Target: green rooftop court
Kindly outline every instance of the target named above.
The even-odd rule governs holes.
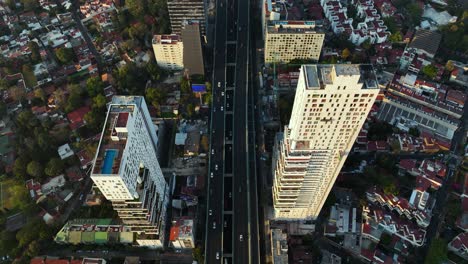
[[[119,243],[132,244],[135,239],[135,233],[133,233],[129,227],[113,223],[113,219],[75,219],[67,222],[57,234],[55,238],[55,242],[61,244],[98,244]]]

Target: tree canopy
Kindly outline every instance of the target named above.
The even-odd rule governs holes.
[[[28,163],[26,170],[29,175],[35,178],[39,178],[43,176],[44,170],[42,166],[39,162],[35,161],[32,161]]]
[[[430,64],[423,67],[421,71],[427,77],[433,79],[437,76],[437,72],[438,70],[434,65]]]
[[[61,47],[57,49],[55,53],[57,58],[61,63],[66,64],[72,62],[75,56],[75,55],[72,49],[70,48]]]

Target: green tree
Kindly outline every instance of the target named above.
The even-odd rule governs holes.
[[[388,30],[392,33],[394,33],[398,32],[398,29],[396,21],[394,17],[385,17],[387,18],[383,18],[383,20],[386,27],[387,25]]]
[[[406,7],[407,10],[413,24],[414,25],[419,25],[421,21],[422,11],[422,9],[417,5],[419,4],[412,2],[414,3],[409,3]]]
[[[40,51],[38,43],[34,41],[30,41],[28,44],[28,46],[31,52],[31,60],[36,63],[40,62],[42,61],[40,53]]]
[[[165,100],[167,95],[162,89],[158,88],[148,88],[146,92],[146,97],[148,101],[152,103],[152,105],[156,107],[164,103],[164,99]]]
[[[39,178],[43,176],[44,170],[42,166],[39,162],[35,161],[32,161],[28,163],[26,170],[29,175],[36,178]]]
[[[65,107],[65,111],[68,112],[70,112],[76,109],[82,105],[83,101],[79,92],[75,91],[73,92],[72,92],[68,98],[67,102],[67,106]]]
[[[28,257],[35,257],[39,254],[41,247],[41,245],[36,239],[29,244],[25,253]]]
[[[27,189],[24,185],[20,184],[16,184],[12,186],[10,186],[9,191],[10,195],[8,199],[8,204],[10,204],[12,208],[17,208],[21,210],[25,209],[28,205],[31,200],[30,199],[29,193]]]
[[[103,93],[104,85],[100,77],[92,77],[86,80],[86,87],[88,94],[90,97],[94,97],[99,94],[101,94]]]
[[[130,27],[129,32],[131,38],[134,39],[143,40],[145,35],[147,31],[147,27],[145,24],[141,23],[136,23]]]
[[[128,9],[130,13],[133,17],[138,19],[142,18],[145,13],[146,7],[147,9],[146,1],[144,0],[126,0],[125,3],[125,4]]]
[[[7,108],[6,104],[0,103],[0,116],[6,116],[7,112]]]
[[[434,238],[431,243],[428,252],[427,257],[426,255],[424,264],[438,264],[443,263],[448,260],[447,259],[447,242],[444,240],[440,238]]]
[[[346,60],[351,54],[350,50],[347,48],[345,48],[342,52],[342,53],[341,57]]]
[[[75,56],[75,55],[72,49],[70,48],[60,47],[62,48],[58,48],[55,52],[57,58],[62,64],[66,64],[72,62]]]
[[[437,75],[437,69],[434,65],[430,64],[431,65],[427,65],[422,68],[422,73],[429,78],[434,79]]]
[[[203,248],[201,247],[196,247],[193,251],[193,258],[199,263],[204,263],[204,261]]]
[[[36,0],[21,0],[21,2],[23,5],[25,10],[27,11],[31,11],[38,10],[39,8],[39,2]]]
[[[13,172],[16,177],[23,180],[26,179],[27,173],[26,168],[29,161],[24,157],[23,156],[19,156],[15,161],[13,167]]]
[[[389,40],[392,42],[401,42],[403,37],[402,36],[400,32],[398,31],[396,32],[391,34]]]
[[[448,60],[445,66],[446,70],[450,72],[452,72],[455,68],[452,60]]]
[[[63,171],[64,167],[63,161],[59,158],[55,158],[57,157],[50,159],[46,166],[45,170],[44,170],[46,175],[51,177],[59,175],[62,171]]]
[[[150,62],[146,65],[146,70],[148,73],[150,77],[153,81],[159,81],[161,77],[162,73],[162,71],[154,60]]]
[[[18,242],[17,241],[15,235],[15,233],[4,230],[0,232],[0,255],[4,256],[5,255],[9,255],[11,251],[15,248]]]
[[[34,96],[39,99],[43,102],[47,101],[46,100],[46,95],[43,89],[41,88],[36,88],[34,91]]]
[[[189,80],[184,77],[181,77],[180,83],[181,93],[184,94],[189,94],[191,91],[190,84]]]
[[[383,190],[385,194],[390,195],[388,194],[398,195],[398,189],[394,183],[393,182],[383,187]]]
[[[107,103],[107,100],[105,96],[101,94],[99,94],[93,98],[93,108],[104,109]]]

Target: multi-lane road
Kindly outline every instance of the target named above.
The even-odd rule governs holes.
[[[249,0],[216,0],[216,14],[214,46],[213,81],[213,97],[211,113],[211,143],[208,179],[208,193],[205,253],[205,263],[259,263],[257,205],[255,173],[255,157],[254,140],[251,136],[254,128],[252,119],[253,113],[252,95],[249,70],[250,6]]]

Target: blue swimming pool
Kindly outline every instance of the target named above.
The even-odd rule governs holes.
[[[118,154],[118,150],[114,149],[109,149],[105,151],[105,156],[101,172],[103,174],[110,174],[112,173],[112,169],[115,158],[117,155]]]

